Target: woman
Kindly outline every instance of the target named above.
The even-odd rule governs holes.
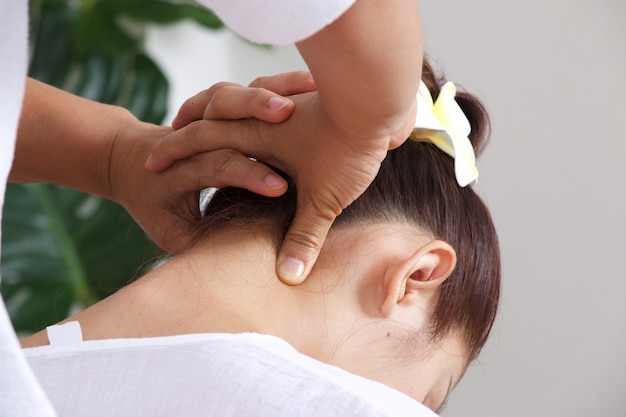
[[[371,187],[339,216],[308,279],[299,286],[289,286],[278,280],[274,266],[275,256],[296,209],[296,191],[293,187],[282,197],[271,199],[236,188],[219,189],[206,208],[204,220],[193,245],[178,256],[103,301],[68,320],[79,321],[83,336],[69,333],[67,344],[53,341],[53,346],[25,350],[31,365],[61,415],[130,415],[134,414],[167,415],[175,409],[186,415],[410,415],[431,415],[424,406],[437,411],[484,344],[493,323],[499,296],[500,268],[498,241],[489,213],[475,191],[461,184],[459,146],[453,160],[426,129],[415,129],[412,139],[389,153]],[[465,93],[455,98],[470,122],[473,147],[480,150],[486,136],[487,118],[480,103]],[[441,86],[428,65],[424,67],[424,82],[436,97]],[[48,337],[45,331],[24,341],[24,346],[46,345]],[[49,339],[65,338],[59,328],[52,327]],[[62,388],[54,381],[59,377],[66,381]]]

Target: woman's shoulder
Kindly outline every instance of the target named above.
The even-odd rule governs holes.
[[[82,342],[71,336],[67,338],[68,342],[24,350],[29,362],[60,415],[84,415],[87,410],[98,410],[98,415],[136,415],[140,410],[142,414],[159,415],[158,410],[168,410],[179,415],[268,415],[277,409],[286,415],[311,416],[315,415],[394,416],[406,415],[430,416],[429,410],[403,394],[376,382],[349,373],[301,354],[286,342],[274,336],[251,333],[209,333],[137,339],[113,339]]]

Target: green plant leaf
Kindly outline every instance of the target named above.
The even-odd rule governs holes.
[[[77,20],[74,32],[74,39],[77,50],[81,53],[96,52],[112,55],[118,55],[138,50],[140,45],[140,40],[137,36],[122,28],[118,21],[118,16],[110,11],[105,7],[99,7],[97,2],[94,7],[83,7]]]
[[[74,54],[73,43],[73,33],[77,12],[65,4],[39,4],[31,6],[31,25],[32,29],[31,38],[33,39],[29,75],[43,82],[62,88],[69,76]]]
[[[74,90],[77,95],[96,101],[109,104],[117,104],[124,93],[126,84],[129,77],[129,73],[132,69],[131,65],[132,59],[127,54],[118,56],[112,56],[99,53],[90,53],[84,56],[80,66],[81,70],[81,75],[80,80]]]
[[[33,332],[66,317],[72,304],[84,308],[126,284],[131,277],[139,272],[141,265],[154,257],[154,246],[123,208],[109,201],[61,187],[45,184],[8,184],[3,216],[2,255],[1,265],[3,281],[1,289],[16,331]]]
[[[134,80],[126,106],[136,117],[143,121],[157,124],[161,123],[167,111],[167,98],[169,90],[169,85],[166,77],[155,63],[147,56],[142,54],[138,54],[135,59],[134,66]]]
[[[71,288],[63,284],[42,283],[37,285],[23,285],[19,287],[19,291],[15,295],[7,296],[3,292],[13,325],[17,332],[28,333],[34,333],[48,326],[66,318],[71,307],[72,297]]]
[[[175,3],[159,0],[155,0],[148,3],[130,3],[121,11],[126,15],[136,20],[161,24],[169,24],[181,21],[187,19],[193,20],[202,25],[210,29],[218,29],[223,27],[223,23],[213,12],[206,8],[197,4],[181,3]]]
[[[224,27],[223,22],[211,11],[203,7],[194,6],[190,6],[184,11],[188,19],[192,19],[197,23],[206,28],[216,30]]]

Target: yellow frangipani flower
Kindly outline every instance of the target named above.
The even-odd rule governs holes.
[[[469,121],[455,99],[456,87],[452,82],[447,82],[442,88],[434,104],[430,91],[424,83],[420,82],[417,97],[417,110],[415,127],[409,139],[419,141],[430,142],[455,159],[455,173],[458,184],[462,187],[475,184],[478,177],[478,171],[475,165],[475,156],[473,147],[468,137],[471,130]]]

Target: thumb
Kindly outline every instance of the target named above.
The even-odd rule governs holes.
[[[277,259],[276,271],[279,278],[283,283],[290,285],[299,285],[305,280],[315,263],[331,226],[336,216],[332,211],[325,215],[319,212],[313,204],[306,206],[298,206],[292,224],[287,232]]]

